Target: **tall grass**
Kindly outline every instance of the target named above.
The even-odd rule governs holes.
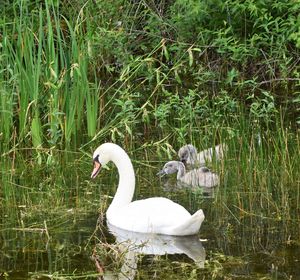
[[[300,149],[298,136],[294,134],[282,123],[282,119],[277,118],[272,125],[268,128],[263,124],[249,125],[249,120],[244,118],[242,114],[238,125],[234,126],[236,134],[229,142],[229,151],[225,160],[221,167],[220,171],[222,175],[223,181],[215,198],[215,203],[216,209],[212,210],[208,207],[206,212],[213,214],[217,226],[230,231],[230,225],[238,223],[240,226],[235,229],[235,233],[227,236],[229,242],[237,234],[238,228],[244,228],[251,233],[251,226],[256,228],[261,231],[260,234],[270,235],[275,233],[280,236],[281,242],[286,242],[290,238],[296,242],[297,238],[294,232],[294,226],[298,219],[300,207],[299,198],[300,186],[296,169],[297,170],[300,166],[299,160],[297,159]],[[218,220],[218,216],[226,217],[224,221]]]
[[[59,13],[59,8],[52,4],[49,6],[46,0],[44,9],[33,10],[30,17],[26,11],[26,7],[17,7],[14,12],[14,21],[2,26],[3,42],[2,49],[4,50],[1,61],[4,68],[1,77],[1,90],[5,93],[1,95],[1,114],[8,117],[1,118],[1,125],[3,129],[3,138],[8,142],[15,127],[19,144],[31,144],[36,148],[66,143],[70,143],[76,132],[82,131],[82,124],[89,123],[88,136],[94,136],[96,132],[96,117],[98,113],[97,102],[93,96],[100,90],[97,84],[90,89],[91,84],[87,78],[89,55],[86,51],[88,40],[81,40],[86,32],[82,27],[82,17],[71,23]],[[6,93],[9,86],[13,94]]]
[[[150,133],[154,124],[163,130],[175,128],[173,132],[184,142],[194,126],[204,123],[208,131],[226,114],[238,118],[237,105],[243,105],[261,114],[260,119],[270,114],[281,102],[277,95],[282,96],[289,108],[294,110],[298,102],[297,92],[290,97],[290,91],[299,81],[293,58],[297,57],[298,51],[294,38],[297,32],[292,24],[295,20],[295,7],[287,3],[269,6],[259,3],[251,6],[248,2],[236,6],[234,1],[217,1],[215,6],[220,8],[220,15],[214,14],[216,8],[204,3],[176,1],[172,3],[158,4],[159,9],[140,3],[129,2],[125,5],[103,1],[95,5],[91,2],[79,1],[70,6],[62,1],[46,1],[38,4],[16,0],[13,5],[5,5],[0,26],[2,35],[1,74],[1,135],[7,148],[11,148],[15,138],[18,145],[48,148],[58,146],[63,148],[77,142],[83,135],[86,142],[98,139],[118,139],[127,143]],[[238,12],[244,12],[244,29],[239,28]],[[185,26],[180,24],[181,20],[192,28],[187,31]],[[206,16],[213,14],[217,20],[212,20]],[[207,19],[209,24],[203,29],[203,24]],[[264,17],[269,12],[274,17]],[[266,91],[266,84],[272,86]],[[274,40],[267,40],[271,35]],[[259,10],[261,4],[265,9]]]

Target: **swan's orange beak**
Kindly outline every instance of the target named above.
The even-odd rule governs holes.
[[[94,161],[94,166],[91,176],[92,180],[93,179],[97,176],[101,168],[101,164],[97,161]]]

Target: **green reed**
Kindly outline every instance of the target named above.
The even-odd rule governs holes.
[[[46,1],[44,9],[33,10],[30,18],[24,7],[14,10],[14,21],[2,26],[3,42],[2,47],[4,51],[1,60],[4,70],[1,74],[1,115],[1,126],[3,130],[3,138],[8,142],[15,128],[19,144],[31,144],[36,148],[45,146],[69,143],[78,131],[86,133],[86,129],[82,131],[82,125],[88,124],[88,136],[94,136],[96,132],[96,122],[98,111],[97,100],[98,85],[94,86],[87,78],[89,72],[88,65],[89,60],[88,45],[88,40],[82,40],[86,34],[82,23],[83,17],[71,22],[61,15],[57,6],[50,4]],[[8,86],[12,89],[12,93],[7,93]]]
[[[0,92],[0,126],[1,134],[0,138],[2,139],[1,143],[7,146],[13,133],[13,111],[15,100],[16,95],[14,86],[10,77],[7,82],[4,76],[11,76],[12,72],[11,66],[7,62],[7,67],[0,72],[1,89]],[[2,59],[7,61],[7,57],[5,53],[2,54]],[[8,148],[3,147],[4,151]]]
[[[93,61],[96,52],[92,47],[96,40],[90,23],[86,23],[87,17],[83,6],[75,20],[62,15],[59,5],[54,5],[46,0],[44,8],[34,12],[31,17],[25,16],[23,10],[15,10],[15,21],[6,26],[2,24],[3,34],[3,53],[1,62],[6,66],[1,73],[1,124],[3,140],[13,143],[13,132],[20,146],[25,145],[40,149],[46,147],[45,151],[39,150],[39,163],[43,153],[47,159],[55,157],[47,147],[67,146],[74,141],[87,142],[81,150],[108,139],[121,143],[126,147],[134,147],[136,142],[143,142],[141,149],[152,147],[161,155],[167,154],[168,159],[183,144],[189,142],[197,144],[198,149],[204,149],[218,143],[229,143],[231,159],[216,167],[230,184],[233,177],[235,182],[223,190],[225,195],[239,188],[234,205],[242,212],[252,211],[257,203],[270,206],[265,209],[267,216],[273,208],[278,214],[282,211],[289,217],[289,211],[284,211],[290,191],[286,186],[296,184],[295,173],[298,166],[296,154],[299,147],[293,128],[289,126],[283,111],[279,112],[272,94],[265,90],[248,91],[246,105],[227,90],[211,91],[206,88],[198,89],[206,83],[200,82],[187,88],[182,85],[184,76],[182,67],[192,67],[199,52],[198,48],[188,47],[168,66],[171,51],[164,40],[160,40],[150,52],[144,55],[129,57],[110,85],[104,88]],[[170,85],[170,79],[177,82]]]
[[[296,135],[289,130],[282,122],[280,118],[276,119],[273,124],[259,123],[254,119],[246,119],[242,115],[239,124],[234,127],[236,134],[229,142],[229,151],[222,168],[223,182],[220,187],[216,201],[218,206],[217,215],[224,215],[218,211],[223,211],[229,215],[229,220],[233,220],[243,222],[244,219],[265,220],[269,220],[275,222],[281,222],[286,225],[291,224],[298,220],[299,202],[299,184],[296,171],[299,167],[299,160],[297,160],[300,148]]]
[[[142,4],[120,8],[128,17],[127,21],[120,21],[120,11],[118,5],[102,2],[95,6],[88,2],[79,2],[69,9],[77,13],[70,15],[67,8],[59,2],[46,1],[37,6],[29,13],[30,3],[15,0],[15,5],[7,7],[7,23],[3,22],[1,27],[4,40],[2,47],[4,51],[1,62],[6,74],[1,76],[2,92],[7,91],[7,85],[14,89],[15,95],[3,94],[1,101],[2,108],[9,102],[8,111],[2,110],[0,114],[10,114],[10,118],[1,120],[6,141],[16,134],[19,145],[31,145],[37,148],[58,146],[66,147],[82,135],[87,135],[87,141],[107,138],[134,141],[133,135],[145,134],[149,133],[153,125],[166,129],[176,126],[175,133],[183,142],[194,127],[205,122],[208,134],[212,124],[206,121],[212,116],[215,123],[226,114],[234,115],[238,118],[236,108],[243,103],[235,97],[240,96],[252,103],[250,110],[257,113],[261,119],[276,109],[273,90],[267,91],[262,88],[256,77],[243,78],[239,66],[238,57],[242,64],[254,56],[258,62],[261,59],[259,50],[249,55],[245,46],[237,39],[232,41],[232,35],[223,30],[215,34],[206,29],[202,32],[202,38],[195,38],[195,43],[189,43],[191,32],[182,32],[185,27],[178,25],[176,16],[172,15],[169,22],[162,18],[159,22],[154,10]],[[157,24],[165,28],[170,24],[177,28],[169,30],[172,40],[158,35],[154,31]],[[141,20],[149,33],[144,34],[140,43],[136,44],[136,35],[133,30]],[[188,14],[189,6],[194,7],[200,4],[194,3],[187,4],[176,2],[174,6],[166,7],[172,11],[177,6],[181,14]],[[209,58],[217,54],[226,61],[224,67],[210,64]],[[226,50],[235,53],[232,67],[227,66]],[[185,19],[192,25],[199,25],[193,13]],[[269,53],[263,53],[263,64],[271,67],[268,57]],[[263,26],[267,26],[264,17],[257,15],[257,22],[263,21]],[[203,9],[210,13],[214,11],[203,3]],[[228,13],[222,3],[218,2],[223,13]],[[213,33],[216,46],[209,45]],[[286,59],[282,71],[288,67],[290,59]],[[278,11],[276,5],[269,8],[273,12]],[[172,36],[177,39],[184,38],[184,42],[174,40]],[[152,24],[148,22],[147,15],[152,19]],[[199,16],[205,16],[200,8]],[[270,76],[274,76],[275,72],[270,70]],[[247,8],[247,3],[238,8]],[[236,5],[229,3],[228,9]],[[178,29],[178,34],[172,34],[174,30]],[[283,31],[283,24],[280,20],[280,27]],[[210,90],[212,84],[219,84]],[[227,43],[222,48],[221,41]],[[269,51],[274,52],[274,44]],[[209,111],[215,108],[214,115]],[[213,70],[215,66],[222,71]],[[151,37],[153,31],[157,36]],[[220,124],[214,123],[214,128]],[[292,8],[287,4],[286,9]],[[260,67],[260,62],[255,67]]]

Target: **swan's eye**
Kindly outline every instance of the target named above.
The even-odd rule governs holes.
[[[101,163],[99,161],[99,155],[97,155],[93,160],[93,162]]]

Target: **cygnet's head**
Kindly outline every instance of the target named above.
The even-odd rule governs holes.
[[[197,154],[197,149],[191,144],[187,144],[189,145],[185,145],[179,149],[178,154],[180,161],[184,163],[187,163],[188,159],[193,159],[195,158]]]
[[[185,168],[183,163],[178,161],[168,161],[164,166],[157,174],[157,175],[162,176],[175,173],[181,168]]]

